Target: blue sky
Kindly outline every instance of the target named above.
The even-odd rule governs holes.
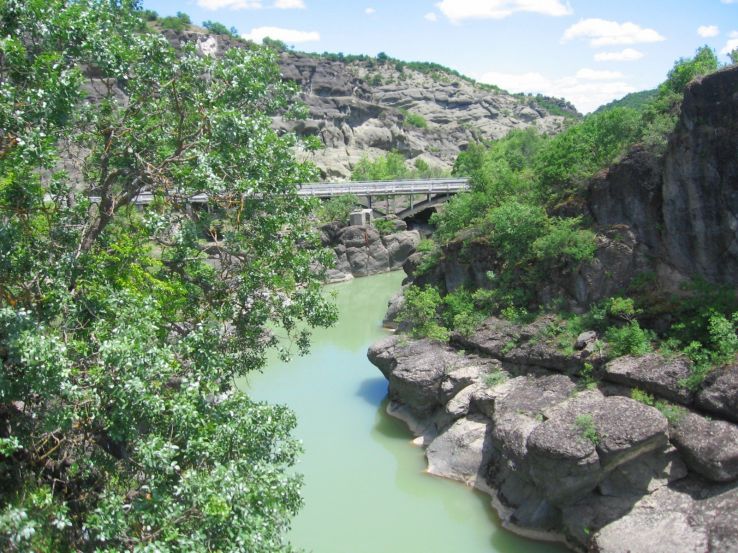
[[[189,14],[196,25],[209,18],[237,28],[242,35],[260,40],[263,35],[279,38],[297,50],[377,55],[380,51],[407,61],[430,61],[443,64],[481,81],[493,83],[513,92],[537,92],[569,99],[584,113],[629,92],[651,88],[661,82],[677,58],[690,56],[704,43],[716,49],[722,62],[728,59],[724,53],[738,46],[738,0],[335,0],[143,0],[144,7],[169,16],[180,10]]]

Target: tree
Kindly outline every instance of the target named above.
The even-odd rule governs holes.
[[[237,36],[237,32],[234,28],[228,29],[224,24],[208,20],[203,22],[203,27],[211,32],[211,33],[219,35],[224,35]]]
[[[719,66],[717,57],[713,49],[706,45],[699,48],[692,59],[681,59],[677,61],[667,75],[667,79],[660,87],[660,93],[665,89],[681,95],[689,82],[700,76],[706,75],[717,70]]]
[[[737,48],[733,50],[728,54],[728,55],[731,60],[732,64],[738,64],[738,48]]]
[[[285,355],[308,348],[308,327],[334,322],[335,310],[320,294],[321,275],[312,270],[317,240],[307,225],[311,206],[296,196],[296,184],[314,178],[315,169],[292,158],[296,137],[271,130],[271,115],[298,115],[294,87],[281,81],[275,55],[270,49],[231,50],[221,59],[198,56],[192,46],[176,53],[161,35],[137,32],[142,18],[133,0],[50,0],[43,2],[0,2],[0,145],[0,549],[8,551],[234,551],[287,551],[283,533],[300,504],[299,478],[288,471],[300,448],[289,434],[296,421],[287,409],[253,402],[235,387],[234,380],[263,366],[268,352],[276,347]],[[185,199],[201,192],[210,198],[208,210],[190,212]],[[153,203],[141,213],[132,202],[144,190],[152,193]]]

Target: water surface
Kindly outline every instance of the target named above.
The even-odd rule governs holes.
[[[305,506],[295,520],[290,538],[295,546],[320,553],[558,553],[565,550],[556,545],[535,542],[516,536],[501,528],[487,496],[461,484],[426,474],[423,451],[411,444],[412,436],[403,423],[385,414],[387,384],[381,374],[366,358],[367,347],[388,333],[380,327],[388,299],[399,289],[403,274],[396,272],[359,279],[327,287],[336,293],[341,317],[334,328],[315,331],[311,355],[284,364],[275,360],[260,374],[252,375],[244,388],[256,399],[286,404],[296,412],[299,421],[296,434],[304,442],[305,452],[297,468],[305,477]]]

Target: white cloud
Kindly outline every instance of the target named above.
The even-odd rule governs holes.
[[[451,21],[457,23],[467,19],[503,19],[517,12],[530,12],[553,16],[564,16],[572,13],[571,7],[567,4],[563,4],[560,0],[442,0],[435,5]]]
[[[729,54],[738,47],[738,31],[732,31],[729,35],[730,38],[720,52],[722,54]]]
[[[313,31],[309,32],[297,30],[266,26],[252,29],[249,33],[242,34],[242,38],[256,42],[260,42],[266,37],[283,41],[289,44],[293,43],[314,42],[320,40],[320,33]]]
[[[282,9],[304,9],[306,8],[305,4],[303,0],[276,0],[274,6],[275,8]]]
[[[701,26],[697,28],[697,33],[700,37],[707,38],[718,36],[720,32],[718,27],[714,25],[707,26]]]
[[[432,22],[436,22],[438,19],[437,14],[433,12],[429,12],[424,15],[424,19],[425,19]]]
[[[621,72],[602,70],[595,70],[584,68],[577,71],[575,78],[587,80],[614,80],[623,78],[624,76]]]
[[[568,28],[562,38],[562,43],[578,38],[589,39],[590,45],[595,46],[660,42],[666,39],[653,29],[643,28],[631,22],[621,23],[595,18],[581,20]]]
[[[616,72],[581,69],[573,76],[564,77],[559,79],[552,79],[540,73],[534,72],[517,74],[490,72],[478,76],[479,81],[497,85],[511,92],[523,92],[540,93],[545,95],[564,98],[572,102],[581,112],[586,113],[592,111],[601,105],[635,91],[633,87],[622,80],[622,75]]]
[[[370,15],[376,13],[376,9],[371,7],[369,7],[364,10],[365,14]]]
[[[262,9],[262,5],[261,0],[197,0],[197,5],[209,10],[217,10],[225,8],[234,10],[249,9]]]
[[[619,51],[599,52],[595,54],[594,59],[597,61],[635,61],[644,57],[644,55],[641,51],[631,48],[626,48],[625,50]]]
[[[738,3],[738,0],[720,0],[725,4],[734,4]]]

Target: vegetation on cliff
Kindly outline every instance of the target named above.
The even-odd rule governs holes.
[[[554,137],[543,136],[531,129],[510,132],[505,138],[489,144],[473,145],[457,159],[453,173],[472,177],[472,191],[454,197],[441,213],[434,215],[436,247],[430,250],[417,272],[431,273],[448,249],[463,252],[482,246],[492,253],[484,284],[474,289],[456,289],[444,297],[428,289],[407,291],[405,313],[399,317],[412,325],[412,318],[426,312],[435,314],[415,324],[413,332],[441,337],[451,329],[469,333],[488,313],[512,319],[525,319],[529,313],[561,310],[555,303],[540,305],[537,292],[548,284],[551,275],[571,273],[593,258],[596,250],[595,234],[586,207],[586,190],[591,178],[623,157],[635,145],[657,158],[665,151],[668,137],[676,125],[684,92],[690,81],[719,69],[716,53],[704,46],[690,59],[678,60],[657,92],[646,102],[636,102],[635,107],[612,106],[593,114]],[[683,385],[696,387],[712,366],[730,361],[738,350],[736,328],[738,304],[734,293],[696,283],[679,298],[671,298],[669,308],[678,322],[657,333],[647,328],[664,306],[649,304],[648,275],[642,275],[641,282],[619,296],[593,306],[587,315],[561,314],[560,329],[575,339],[578,332],[595,329],[610,342],[611,356],[646,353],[656,342],[661,349],[684,353],[694,362],[694,373]]]
[[[310,338],[296,323],[331,324],[336,314],[320,295],[321,278],[310,269],[316,254],[303,246],[314,239],[308,226],[310,207],[296,195],[296,184],[314,178],[314,169],[293,159],[296,137],[271,130],[271,114],[290,112],[296,88],[282,81],[273,51],[232,49],[221,59],[199,56],[190,45],[176,53],[161,35],[141,32],[143,19],[132,1],[54,0],[46,2],[0,2],[0,327],[0,548],[4,551],[289,551],[284,534],[301,502],[299,477],[289,470],[300,448],[290,434],[296,419],[287,409],[253,402],[235,388],[234,379],[263,366],[268,350],[304,351]],[[189,214],[182,199],[198,192],[211,197],[210,210]],[[153,205],[142,214],[130,202],[143,189],[153,193]],[[259,201],[243,201],[243,193],[259,195]]]

